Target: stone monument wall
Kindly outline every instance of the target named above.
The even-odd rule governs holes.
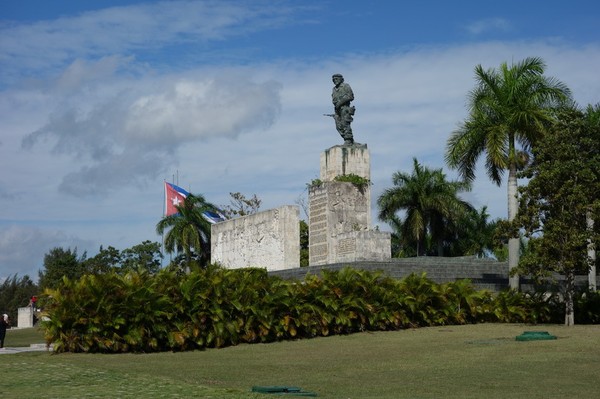
[[[288,205],[215,224],[211,226],[211,262],[220,264],[227,268],[233,269],[247,267],[260,267],[265,268],[269,271],[296,268],[300,266],[299,239],[299,210],[297,206]]]
[[[324,186],[318,186],[309,188],[309,265],[320,265],[328,263],[329,246],[328,241],[329,236],[328,231],[328,224],[327,215],[328,201],[327,192]]]
[[[315,266],[348,261],[359,261],[366,260],[377,261],[391,259],[391,234],[371,230],[371,191],[369,185],[359,187],[352,183],[336,181],[335,177],[353,174],[370,181],[370,158],[366,143],[365,144],[340,145],[329,148],[320,155],[320,184],[309,188],[309,265]]]
[[[337,245],[337,236],[341,234],[368,230],[370,223],[370,192],[369,188],[361,189],[351,183],[331,181],[309,189],[309,265],[317,265],[335,262],[335,249]]]

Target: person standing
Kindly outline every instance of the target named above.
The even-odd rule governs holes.
[[[344,140],[344,144],[354,144],[353,135],[351,125],[355,111],[355,107],[350,104],[354,99],[354,94],[349,84],[345,83],[342,74],[335,74],[331,77],[334,84],[332,92],[332,100],[335,112],[333,115],[336,124],[336,128]]]
[[[9,327],[9,319],[7,314],[3,314],[1,318],[0,319],[0,349],[4,348],[4,342],[7,328]]]

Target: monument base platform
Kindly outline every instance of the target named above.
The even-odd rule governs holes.
[[[320,156],[320,184],[309,188],[309,265],[313,266],[349,261],[379,261],[391,259],[391,233],[380,232],[371,229],[371,195],[370,184],[357,184],[335,180],[339,176],[356,175],[370,182],[370,158],[367,145],[355,143],[350,145],[338,145],[325,150]]]

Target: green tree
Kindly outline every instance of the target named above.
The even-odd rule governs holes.
[[[419,164],[416,158],[413,159],[414,166],[412,174],[396,172],[392,178],[395,187],[385,190],[378,199],[379,213],[379,220],[394,222],[400,227],[398,232],[407,245],[413,244],[417,255],[434,254],[443,256],[444,242],[452,225],[460,219],[461,215],[471,209],[470,205],[458,197],[459,192],[470,190],[470,183],[455,181],[449,182],[441,169],[432,170]],[[405,215],[403,219],[398,219],[397,212],[404,211]],[[429,237],[433,245],[427,243]]]
[[[561,82],[551,77],[544,76],[545,64],[542,59],[531,57],[510,66],[505,63],[501,64],[499,69],[484,70],[481,64],[475,67],[476,86],[468,95],[469,116],[449,138],[445,158],[448,165],[453,168],[457,168],[463,178],[470,182],[474,179],[477,162],[482,153],[485,153],[485,165],[489,178],[498,185],[501,184],[504,171],[508,170],[508,221],[514,220],[518,209],[517,190],[517,171],[523,164],[532,145],[534,145],[554,119],[553,110],[570,99],[570,90]],[[509,270],[517,267],[519,255],[519,238],[509,238]],[[518,289],[519,277],[513,275],[510,280],[511,288]]]
[[[449,247],[447,252],[452,256],[467,256],[488,257],[494,254],[499,248],[500,244],[495,237],[498,220],[489,221],[490,216],[485,206],[478,210],[472,208],[463,213],[458,221],[454,226],[454,231],[449,231],[449,235],[446,241]]]
[[[309,226],[304,220],[300,220],[300,267],[304,267],[309,265]]]
[[[12,325],[15,327],[18,315],[18,308],[26,306],[28,304],[31,297],[39,294],[39,287],[26,275],[19,279],[17,275],[7,277],[0,285],[0,314],[7,313],[12,321]]]
[[[222,207],[222,212],[227,218],[231,218],[239,216],[244,216],[253,214],[257,213],[261,205],[262,200],[259,199],[255,194],[250,198],[246,198],[246,196],[239,192],[233,192],[229,194],[231,197],[230,201],[230,205],[226,205]]]
[[[161,235],[167,231],[164,240],[164,245],[165,249],[168,253],[183,252],[185,256],[185,260],[187,267],[195,266],[203,266],[210,262],[210,244],[211,224],[203,217],[203,212],[208,211],[214,212],[217,208],[212,204],[206,201],[202,195],[193,195],[191,194],[187,196],[182,204],[175,206],[179,213],[163,217],[158,223],[156,227],[157,233]]]
[[[523,228],[526,236],[530,238],[528,254],[523,257],[519,265],[519,271],[530,274],[539,279],[549,277],[553,272],[565,275],[565,324],[572,325],[575,319],[573,298],[575,293],[574,278],[576,274],[588,273],[592,260],[588,254],[588,241],[598,242],[599,235],[598,228],[592,229],[588,228],[588,217],[598,221],[600,210],[600,124],[591,129],[584,113],[575,109],[567,109],[559,113],[559,119],[548,134],[533,147],[534,162],[523,172],[523,176],[530,179],[528,185],[520,189],[521,197],[516,225]]]
[[[161,260],[163,256],[161,252],[161,247],[160,243],[147,240],[141,243],[121,251],[111,246],[105,248],[101,245],[98,254],[85,260],[83,263],[84,272],[91,274],[103,274],[111,272],[124,273],[134,270],[141,269],[151,273],[155,273],[161,268]]]
[[[401,258],[412,257],[417,255],[416,249],[412,242],[401,234],[402,228],[402,219],[398,215],[394,214],[389,217],[385,222],[392,228],[391,237],[391,256],[394,258]]]
[[[117,249],[111,246],[105,249],[101,245],[98,254],[85,260],[83,267],[84,267],[86,273],[95,274],[103,274],[115,270],[120,267],[122,260],[121,252]]]
[[[59,285],[64,277],[75,280],[81,277],[86,271],[85,267],[86,253],[78,257],[76,247],[73,251],[69,248],[66,250],[60,247],[55,247],[48,252],[44,257],[44,270],[39,272],[39,285],[41,289],[50,288],[54,288]]]
[[[144,270],[153,274],[157,273],[161,266],[161,261],[163,257],[160,243],[146,240],[141,243],[132,247],[123,250],[121,254],[123,259],[121,267],[123,271]]]

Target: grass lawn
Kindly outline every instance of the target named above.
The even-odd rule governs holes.
[[[10,347],[27,347],[34,343],[44,343],[43,333],[40,329],[36,328],[25,328],[23,329],[11,329],[7,330],[7,334],[5,340],[5,346]]]
[[[324,398],[595,398],[600,396],[600,325],[567,327],[559,325],[534,326],[511,324],[482,324],[478,325],[435,327],[394,332],[367,333],[269,344],[247,345],[202,351],[176,353],[107,355],[73,354],[53,354],[45,352],[34,352],[0,356],[0,397],[39,398],[262,398],[271,396],[248,393],[253,385],[282,385],[299,386]],[[547,331],[557,336],[558,340],[519,342],[514,338],[525,331]],[[14,346],[24,330],[8,332],[6,346]]]

